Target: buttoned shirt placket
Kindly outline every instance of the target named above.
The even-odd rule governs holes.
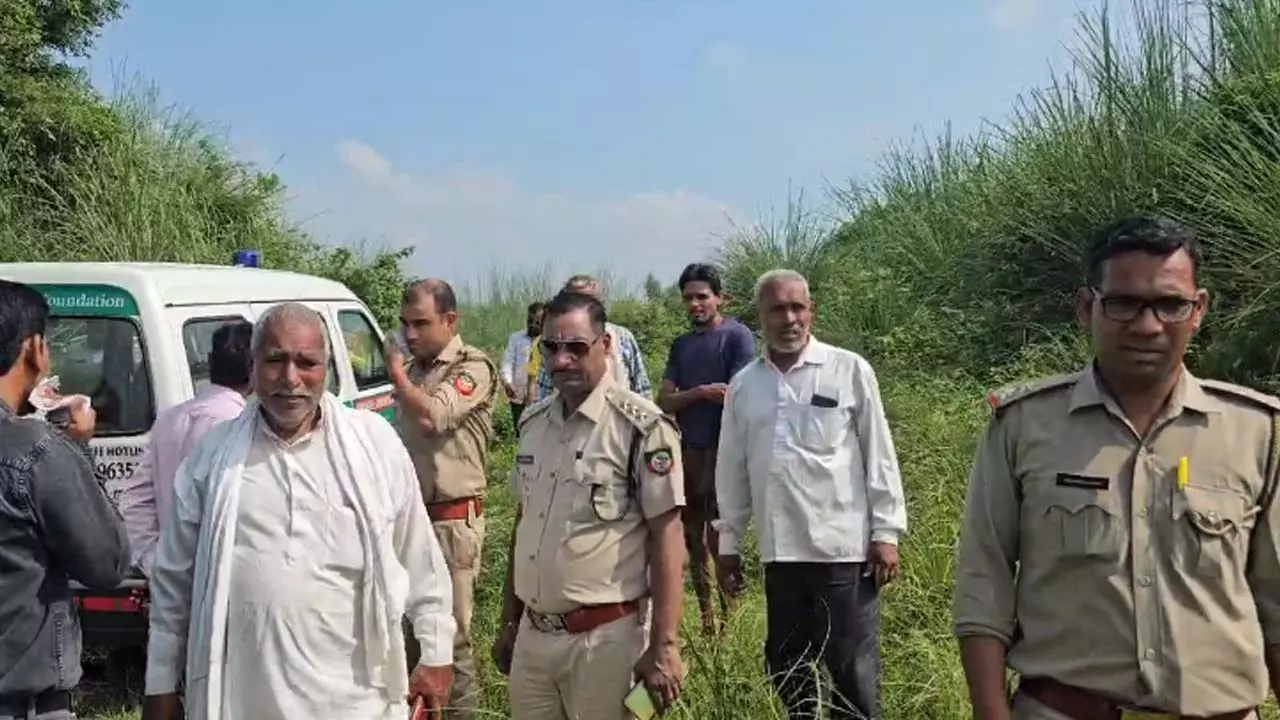
[[[1130,574],[1134,611],[1134,651],[1140,677],[1149,693],[1158,694],[1167,669],[1163,664],[1160,649],[1168,645],[1162,631],[1160,593],[1160,561],[1156,554],[1162,550],[1171,551],[1170,543],[1164,543],[1169,518],[1172,514],[1170,494],[1162,481],[1152,447],[1162,430],[1177,419],[1182,412],[1181,404],[1174,397],[1154,421],[1145,438],[1141,438],[1112,397],[1106,396],[1103,408],[1124,427],[1120,430],[1129,446],[1132,483],[1130,488],[1119,487],[1122,500],[1128,500]]]

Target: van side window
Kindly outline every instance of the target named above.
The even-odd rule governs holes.
[[[350,358],[357,389],[361,391],[390,383],[383,346],[373,325],[362,312],[354,310],[340,310],[338,316],[343,338]]]
[[[188,320],[183,327],[183,341],[187,362],[195,394],[210,383],[209,377],[208,356],[212,346],[212,338],[215,332],[224,325],[245,320],[242,316],[224,316]],[[327,390],[334,395],[338,394],[340,381],[333,356],[330,352]]]
[[[95,434],[99,436],[124,436],[141,434],[149,431],[155,416],[151,378],[139,325],[127,318],[54,316],[49,319],[47,334],[52,374],[59,377],[61,394],[81,394],[89,397],[97,416]]]
[[[184,348],[189,371],[195,394],[199,392],[210,383],[209,376],[208,356],[212,348],[212,339],[217,330],[225,325],[247,320],[240,316],[223,316],[192,319],[184,323],[182,332]]]

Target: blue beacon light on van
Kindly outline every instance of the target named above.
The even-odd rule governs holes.
[[[260,266],[260,253],[255,250],[239,250],[234,253],[233,258],[233,265],[237,267],[245,267],[256,268]]]

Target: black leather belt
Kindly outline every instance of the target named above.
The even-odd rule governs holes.
[[[0,696],[0,716],[7,715],[23,719],[32,708],[37,715],[63,711],[70,711],[72,707],[72,694],[68,691],[48,691],[35,696],[20,697],[16,696]]]

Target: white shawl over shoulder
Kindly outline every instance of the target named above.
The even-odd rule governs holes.
[[[245,462],[261,412],[255,400],[236,418],[212,429],[178,472],[176,492],[193,494],[198,512],[174,520],[199,523],[194,558],[181,558],[182,552],[169,548],[170,572],[158,572],[153,581],[153,600],[167,599],[164,608],[153,606],[146,694],[172,692],[181,651],[185,647],[186,710],[192,720],[219,720],[222,715],[222,674],[226,645],[231,565],[235,543],[239,493]],[[370,412],[348,408],[327,392],[322,400],[322,429],[341,488],[354,507],[366,566],[362,596],[365,659],[370,681],[394,703],[406,697],[408,672],[400,623],[410,594],[410,577],[396,553],[393,520],[407,502],[425,514],[412,464],[397,435],[384,419]],[[430,530],[427,551],[439,557],[432,565],[444,572],[443,556]],[[449,613],[452,600],[447,593],[429,603],[434,610]],[[441,640],[452,643],[452,617],[436,626],[450,636]],[[190,598],[189,615],[181,618],[181,599]],[[175,544],[161,539],[161,552]],[[175,516],[184,511],[175,504]]]

